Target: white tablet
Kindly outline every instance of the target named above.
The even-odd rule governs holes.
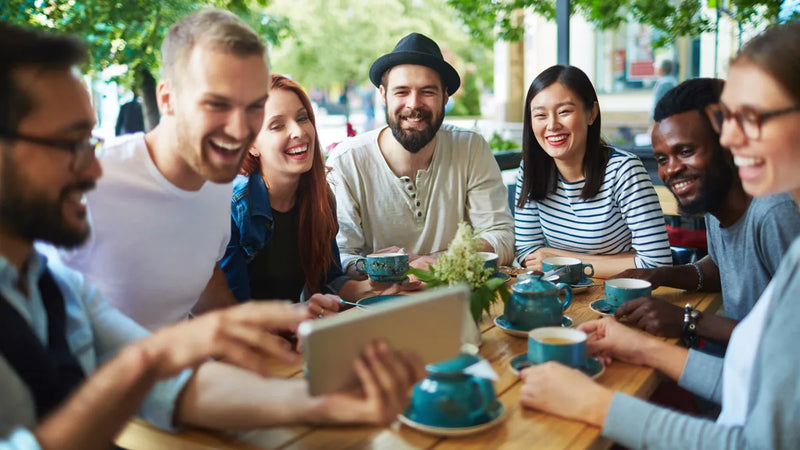
[[[462,327],[468,306],[469,290],[467,286],[457,286],[436,289],[375,305],[365,310],[350,310],[329,318],[303,322],[298,329],[298,335],[302,339],[310,394],[316,396],[357,386],[358,380],[353,368],[353,363],[366,345],[378,339],[384,339],[394,350],[408,350],[416,353],[424,364],[453,358],[460,353]]]

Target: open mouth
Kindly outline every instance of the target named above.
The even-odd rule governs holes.
[[[559,134],[557,135],[553,135],[545,137],[545,139],[548,143],[552,145],[557,146],[561,145],[565,143],[569,135],[567,134]]]
[[[736,166],[741,168],[754,167],[760,166],[764,164],[764,159],[762,158],[749,157],[739,156],[734,156],[734,163]]]
[[[683,195],[687,193],[691,190],[694,185],[697,178],[693,177],[691,178],[682,178],[678,180],[671,182],[670,185],[671,189],[674,194],[679,196]]]
[[[291,147],[285,151],[285,154],[294,159],[304,159],[309,153],[308,144],[302,144]]]
[[[239,156],[245,147],[243,144],[236,142],[226,142],[216,139],[210,139],[209,142],[210,146],[214,151],[216,153],[225,158],[235,158]]]

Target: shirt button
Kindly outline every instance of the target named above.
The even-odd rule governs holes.
[[[420,211],[418,211],[417,214],[418,217],[421,217],[422,216],[422,212]]]
[[[411,195],[412,198],[415,198],[416,196],[415,192],[414,194],[413,192]]]
[[[420,202],[418,200],[416,203],[416,206],[420,207],[418,206],[420,206]]]

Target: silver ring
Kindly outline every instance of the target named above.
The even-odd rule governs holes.
[[[319,315],[318,313],[318,318],[320,318],[320,319],[324,317],[322,313],[320,313]]]

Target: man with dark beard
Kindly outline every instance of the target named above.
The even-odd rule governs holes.
[[[328,160],[332,168],[330,182],[335,193],[340,229],[337,238],[343,265],[353,277],[360,277],[351,264],[360,256],[391,248],[408,250],[413,265],[425,268],[439,252],[444,251],[455,235],[459,223],[465,221],[471,224],[486,251],[498,253],[500,264],[509,264],[513,257],[513,220],[507,205],[507,193],[498,167],[485,140],[478,133],[443,124],[444,105],[460,86],[460,79],[454,68],[444,60],[437,44],[424,35],[413,33],[400,40],[392,52],[377,59],[370,68],[370,79],[379,90],[385,105],[387,126],[352,138],[339,145]]]
[[[655,108],[652,142],[660,178],[675,196],[683,214],[705,214],[709,254],[696,263],[681,266],[627,270],[615,276],[647,279],[654,285],[701,291],[722,291],[725,316],[688,311],[651,297],[640,298],[623,304],[615,312],[616,317],[656,335],[675,337],[681,336],[684,343],[692,343],[699,336],[724,344],[728,341],[733,328],[752,308],[774,274],[785,251],[800,231],[800,216],[790,196],[785,194],[754,199],[743,190],[730,153],[719,144],[719,136],[713,129],[704,112],[706,105],[719,102],[723,80],[699,78],[687,81],[668,91]]]

